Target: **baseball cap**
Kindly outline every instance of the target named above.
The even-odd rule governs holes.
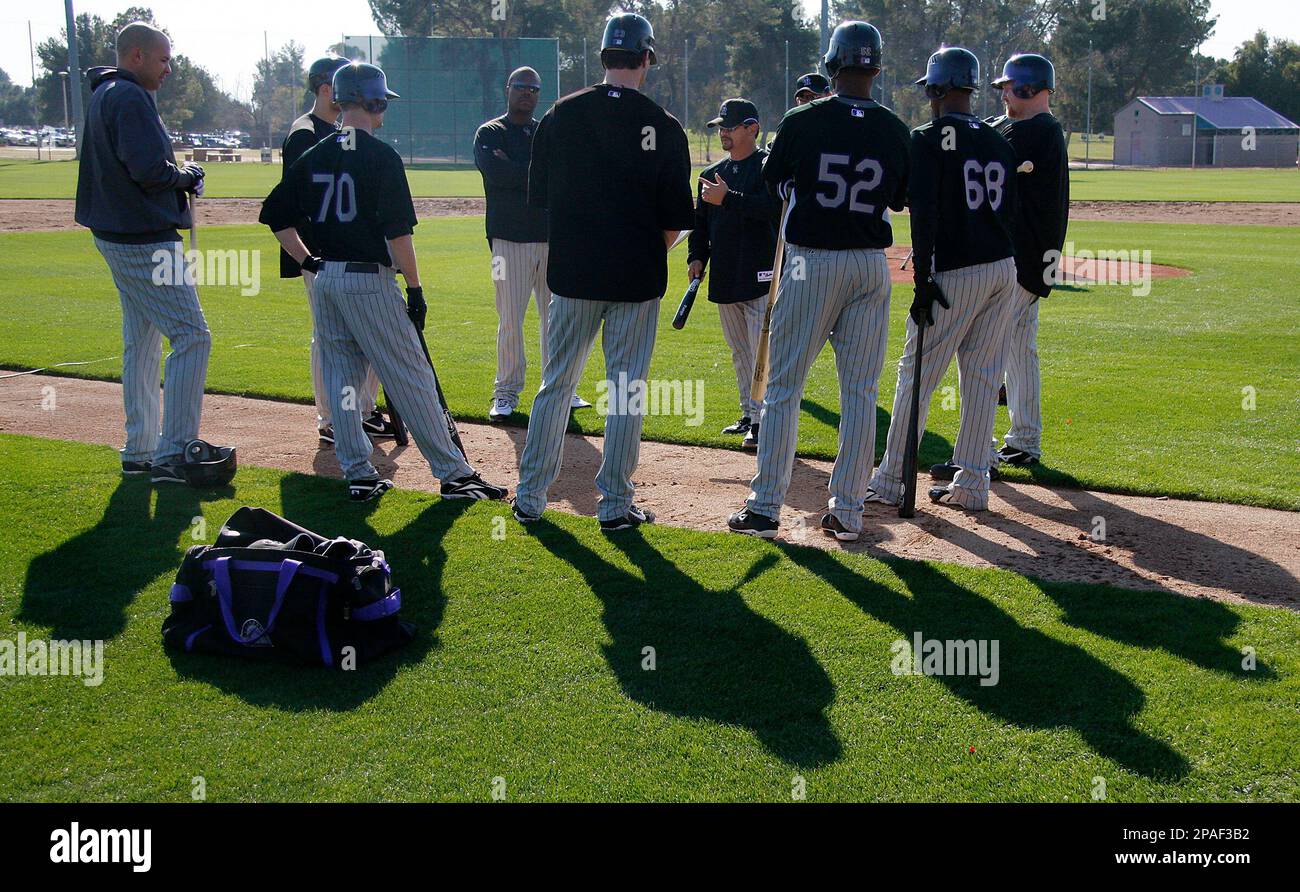
[[[795,82],[795,95],[805,90],[809,90],[815,94],[821,95],[826,93],[832,88],[827,78],[819,73],[813,72],[801,76]]]
[[[745,124],[759,122],[757,107],[750,101],[739,98],[733,98],[723,102],[720,108],[718,117],[707,122],[707,126],[711,128],[719,126],[731,128]]]

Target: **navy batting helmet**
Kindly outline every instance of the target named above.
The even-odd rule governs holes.
[[[971,90],[977,89],[979,82],[979,62],[976,56],[968,50],[960,47],[942,47],[929,58],[925,76],[918,79],[914,84],[925,86],[927,96],[935,99],[940,98],[952,89]]]
[[[375,65],[359,62],[353,62],[338,68],[333,77],[333,97],[335,102],[341,104],[347,102],[364,105],[370,101],[400,98],[398,94],[388,89],[385,75],[382,69]]]
[[[832,87],[826,77],[819,73],[813,72],[801,76],[795,82],[795,96],[807,91],[819,96],[829,93]]]
[[[221,447],[212,445],[201,439],[193,439],[186,444],[180,469],[189,484],[193,486],[223,486],[229,483],[236,473],[237,465],[236,451],[234,447]]]
[[[323,85],[332,83],[334,73],[340,68],[349,64],[347,59],[332,54],[318,59],[311,64],[308,73],[308,90],[314,94]]]
[[[829,73],[833,77],[840,71],[848,68],[871,69],[880,69],[882,58],[882,40],[880,32],[872,25],[863,21],[846,21],[836,27],[830,38],[828,50],[823,60]]]
[[[1054,93],[1055,87],[1055,73],[1053,64],[1046,58],[1038,54],[1029,53],[1013,55],[1004,64],[1002,76],[992,81],[992,86],[999,87],[1007,83],[1013,83],[1017,89],[1023,87],[1028,88],[1030,96],[1044,89]]]
[[[601,44],[601,51],[614,50],[623,51],[639,55],[644,52],[649,51],[649,64],[656,64],[655,41],[651,24],[645,17],[635,13],[623,13],[611,17],[607,22]]]

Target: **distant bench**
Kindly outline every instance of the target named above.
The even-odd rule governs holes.
[[[198,162],[238,162],[242,160],[242,154],[230,149],[204,148],[195,148],[186,155],[184,160]]]

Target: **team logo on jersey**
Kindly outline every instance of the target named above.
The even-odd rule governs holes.
[[[773,276],[773,270],[763,270],[757,272],[757,281],[761,283],[771,283]]]
[[[863,109],[856,107],[851,107],[851,114],[853,117],[862,118],[866,115]]]
[[[621,91],[612,90],[608,92],[608,96],[612,98],[619,98],[621,95]]]

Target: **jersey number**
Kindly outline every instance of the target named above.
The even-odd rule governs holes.
[[[1005,174],[1005,167],[1000,162],[990,162],[987,166],[983,166],[977,161],[972,159],[965,162],[963,171],[967,206],[972,210],[978,210],[987,198],[990,207],[995,211],[1000,208],[1004,196]]]
[[[862,201],[859,196],[864,192],[870,192],[879,186],[883,178],[883,169],[879,162],[870,158],[865,158],[852,168],[854,173],[861,175],[850,188],[844,176],[831,168],[847,167],[851,161],[850,156],[842,154],[824,153],[820,156],[818,182],[834,187],[830,194],[818,191],[815,197],[822,206],[829,209],[839,208],[847,198],[849,211],[871,214],[876,210],[875,205]]]
[[[357,210],[354,181],[348,172],[338,173],[337,182],[332,174],[322,173],[313,174],[313,182],[326,185],[326,189],[315,222],[324,224],[333,198],[334,217],[341,223],[349,223],[357,217]]]

